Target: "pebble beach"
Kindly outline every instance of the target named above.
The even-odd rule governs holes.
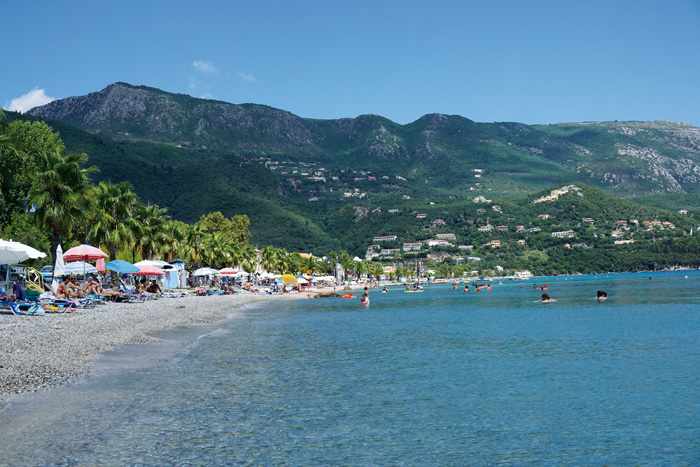
[[[109,303],[69,313],[48,313],[36,316],[17,316],[7,313],[0,313],[0,406],[13,394],[60,386],[87,373],[95,359],[102,353],[121,345],[153,342],[158,340],[152,333],[182,327],[188,327],[213,323],[223,318],[236,308],[259,301],[294,298],[305,298],[307,294],[294,294],[283,296],[237,294],[200,297],[189,295],[178,298],[161,298],[139,303]]]

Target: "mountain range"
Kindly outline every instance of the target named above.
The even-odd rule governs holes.
[[[232,104],[116,82],[97,93],[57,100],[29,111],[28,116],[45,120],[59,132],[68,150],[86,152],[100,171],[94,179],[129,180],[142,199],[168,208],[171,216],[191,223],[207,212],[250,215],[253,242],[306,250],[342,247],[347,229],[338,231],[333,227],[344,223],[332,220],[341,212],[363,212],[367,209],[414,209],[434,205],[457,206],[479,195],[513,201],[560,184],[581,182],[642,203],[673,209],[700,208],[700,129],[681,122],[596,122],[531,125],[510,122],[478,123],[461,116],[430,114],[404,126],[375,114],[332,120],[307,119],[272,107],[253,104]]]

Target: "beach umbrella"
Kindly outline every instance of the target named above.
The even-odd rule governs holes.
[[[84,244],[72,248],[66,251],[63,255],[64,261],[81,261],[85,262],[89,260],[97,260],[101,258],[106,258],[109,256],[100,249],[89,245]],[[85,278],[86,271],[84,269],[83,273]]]
[[[172,265],[164,261],[160,260],[143,260],[141,261],[133,264],[136,266],[140,268],[142,266],[152,266],[156,267],[160,269],[172,269],[173,267]]]
[[[4,240],[0,239],[0,264],[6,264],[19,263],[28,259],[36,259],[45,257],[47,255],[29,246],[22,243],[9,240]]]
[[[212,268],[204,267],[205,268],[200,268],[196,270],[192,273],[192,276],[201,276],[214,275],[218,273],[218,270]]]
[[[281,279],[284,284],[288,284],[289,285],[298,283],[298,281],[296,277],[292,275],[288,274],[286,274],[281,276]]]
[[[163,270],[154,266],[148,265],[143,265],[139,267],[139,271],[134,273],[135,275],[152,276],[162,276],[165,274]]]
[[[308,281],[302,276],[297,276],[296,278],[298,283],[302,285],[304,285],[308,284]]]
[[[218,271],[218,274],[225,275],[234,275],[238,274],[238,271],[237,270],[230,267],[226,267]]]
[[[137,273],[140,269],[133,264],[123,260],[115,260],[109,262],[105,264],[105,268],[111,271],[118,272],[116,273],[122,274]]]
[[[97,260],[101,258],[105,258],[109,257],[101,249],[88,245],[83,244],[72,248],[63,253],[63,257],[65,261],[90,261]]]
[[[66,274],[65,265],[63,257],[63,252],[60,243],[58,243],[56,251],[56,259],[55,264],[53,270],[53,278],[51,288],[55,296],[58,289],[59,283],[58,278]]]
[[[97,260],[96,264],[96,268],[99,273],[104,273],[106,270],[104,258],[101,258]]]
[[[97,273],[97,268],[86,262],[82,261],[76,261],[74,262],[70,262],[65,264],[65,274],[70,275],[75,275],[91,273]]]

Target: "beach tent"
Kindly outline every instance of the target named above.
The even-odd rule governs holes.
[[[177,260],[167,263],[171,268],[164,268],[165,274],[163,282],[164,288],[187,288],[187,283],[188,273],[185,269],[185,262],[181,260]]]

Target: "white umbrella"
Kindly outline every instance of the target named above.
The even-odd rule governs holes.
[[[53,271],[53,278],[51,288],[55,296],[59,285],[58,278],[66,274],[65,263],[64,264],[63,253],[62,248],[60,243],[59,243],[56,250],[56,260]]]
[[[27,245],[10,240],[4,240],[0,239],[0,264],[6,264],[19,263],[28,259],[36,259],[45,257],[47,255]]]
[[[192,276],[201,276],[214,275],[218,273],[218,270],[212,268],[204,267],[205,268],[200,268],[196,270],[192,273]]]
[[[233,276],[237,278],[245,277],[249,276],[249,273],[241,270],[242,271],[240,271]]]
[[[65,264],[65,274],[70,275],[75,275],[91,273],[97,273],[97,268],[89,263],[81,261],[76,261],[74,262],[70,262]]]
[[[172,269],[173,267],[172,265],[164,261],[160,260],[143,260],[139,262],[134,264],[134,265],[138,267],[145,266],[153,266],[162,269]]]

